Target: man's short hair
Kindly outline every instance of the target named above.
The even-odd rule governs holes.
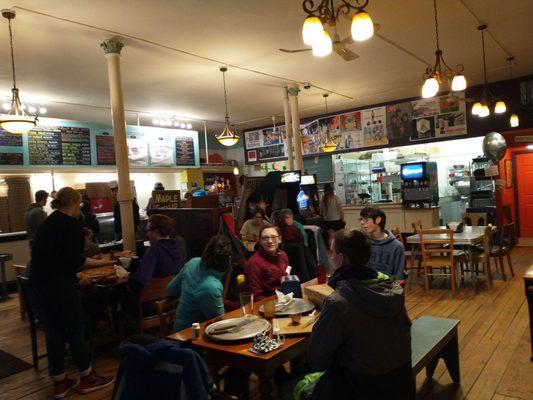
[[[371,252],[371,245],[368,236],[355,229],[350,230],[346,229],[342,229],[335,233],[334,242],[334,248],[336,252],[345,256],[351,265],[356,266],[365,266],[370,258]]]
[[[360,213],[361,218],[371,218],[375,224],[377,217],[381,218],[379,225],[382,231],[383,230],[385,229],[386,221],[386,215],[380,208],[376,207],[372,207],[368,206],[368,207],[363,208]]]
[[[287,208],[288,209],[282,209],[281,212],[282,217],[285,218],[287,216],[294,216],[294,214],[292,210]]]
[[[36,202],[40,202],[48,198],[49,194],[44,190],[37,190],[39,191],[35,192],[35,196],[34,194],[35,200]]]

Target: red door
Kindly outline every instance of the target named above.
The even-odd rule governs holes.
[[[516,154],[516,172],[518,188],[518,207],[519,215],[520,237],[533,237],[533,153],[529,153],[525,154]]]

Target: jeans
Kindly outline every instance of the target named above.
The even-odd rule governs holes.
[[[44,284],[30,281],[39,306],[45,329],[47,350],[48,366],[50,376],[56,376],[64,373],[65,344],[68,342],[71,354],[80,372],[87,370],[90,366],[90,357],[86,342],[84,320],[81,298],[78,287],[73,283],[67,283],[56,285]]]

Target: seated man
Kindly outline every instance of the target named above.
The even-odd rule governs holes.
[[[411,353],[410,322],[405,308],[403,290],[400,286],[391,281],[389,277],[366,266],[371,250],[368,238],[362,233],[356,230],[341,230],[335,233],[332,259],[335,272],[328,283],[335,291],[326,299],[320,316],[313,329],[308,348],[308,359],[311,370],[325,372],[310,376],[320,376],[315,384],[308,386],[307,392],[312,391],[312,399],[360,399],[371,400],[384,399],[415,399],[415,385],[411,364]]]
[[[294,226],[301,232],[305,246],[308,247],[308,241],[307,234],[303,225],[299,222],[295,220],[294,219],[294,214],[292,210],[288,209],[282,209],[281,212],[281,220],[288,226]]]
[[[385,229],[386,219],[385,213],[380,209],[376,207],[365,207],[360,213],[360,221],[362,230],[368,234],[371,240],[371,255],[367,266],[377,271],[388,275],[399,283],[404,283],[406,276],[404,269],[405,265],[405,253],[403,245],[392,233]]]
[[[159,214],[154,214],[150,216],[147,228],[147,236],[151,245],[145,253],[139,267],[130,279],[130,283],[135,286],[147,286],[152,278],[159,278],[177,274],[183,268],[185,261],[185,251],[180,243],[170,237],[173,227],[173,223],[172,219],[165,215]]]

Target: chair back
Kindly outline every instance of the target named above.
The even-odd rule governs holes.
[[[449,229],[430,229],[428,230],[419,230],[418,232],[420,239],[420,248],[424,264],[428,266],[454,266],[454,241],[453,230]]]
[[[173,275],[161,278],[152,278],[147,286],[140,289],[138,298],[140,303],[144,303],[163,299],[168,297],[167,286],[174,277]]]
[[[403,245],[404,243],[400,227],[396,226],[395,228],[391,230],[391,232],[396,238],[399,242],[400,241]]]
[[[30,324],[39,324],[39,317],[40,311],[34,296],[33,291],[29,283],[29,278],[21,275],[16,277],[22,292],[18,295],[23,299],[24,306],[27,312]]]
[[[155,307],[159,317],[159,321],[160,325],[159,327],[160,331],[160,337],[164,338],[172,331],[172,327],[174,323],[176,313],[176,309],[178,301],[177,299],[166,298],[155,302]]]
[[[509,224],[504,224],[501,232],[499,252],[506,251],[511,250],[514,244],[514,223],[507,223]]]
[[[485,212],[462,212],[461,215],[463,224],[466,225],[477,227],[478,226],[488,225],[488,220],[487,213]]]
[[[490,256],[492,241],[492,227],[490,226],[486,226],[484,231],[483,242],[483,256],[486,260]]]
[[[415,233],[423,229],[422,226],[421,220],[416,220],[411,223],[413,230]]]

